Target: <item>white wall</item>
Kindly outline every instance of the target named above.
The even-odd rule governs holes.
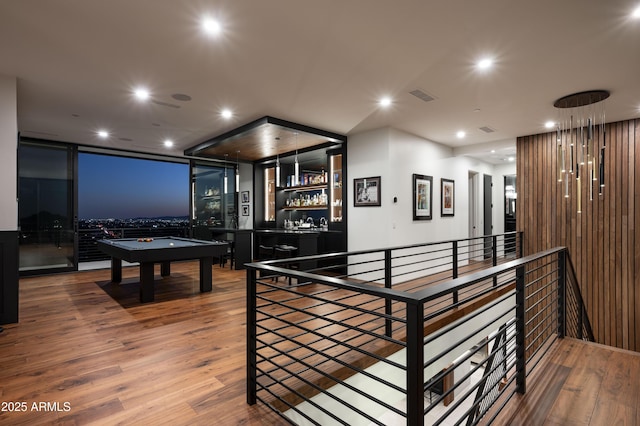
[[[0,230],[17,230],[17,225],[18,221],[17,214],[17,193],[16,189],[17,169],[17,135],[18,131],[17,120],[17,81],[15,77],[4,76],[0,75],[0,151],[3,155],[2,164],[2,168],[0,168]]]
[[[479,181],[480,229],[482,229],[482,174],[493,176],[493,215],[494,233],[502,232],[504,211],[502,186],[503,172],[490,164],[464,156],[454,156],[453,149],[396,129],[384,128],[349,136],[347,147],[348,157],[349,182],[345,182],[348,194],[348,251],[390,247],[419,243],[464,238],[468,237],[469,222],[468,177],[470,171],[478,173],[480,177]],[[433,177],[433,189],[432,220],[414,221],[412,213],[412,177],[414,173]],[[381,176],[381,207],[353,207],[353,178]],[[440,185],[442,178],[455,180],[455,216],[441,218]],[[512,172],[507,174],[515,174],[515,164]],[[397,196],[397,203],[392,201]]]
[[[240,180],[239,184],[238,209],[238,229],[253,229],[254,206],[255,208],[254,198],[256,194],[253,193],[253,165],[251,164],[240,163],[239,166]],[[241,197],[243,191],[249,191],[249,216],[242,216],[242,206],[247,204],[242,202]]]
[[[393,188],[391,184],[392,165],[389,158],[389,135],[390,129],[386,128],[349,137],[347,145],[348,181],[342,184],[347,186],[347,203],[348,233],[349,237],[348,246],[349,252],[373,247],[377,248],[388,247],[390,243],[389,220]],[[376,177],[381,176],[381,207],[354,207],[353,178],[359,178]]]

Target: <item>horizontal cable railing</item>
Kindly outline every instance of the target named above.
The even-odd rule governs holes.
[[[172,236],[185,238],[189,236],[189,227],[179,226],[181,227],[153,227],[109,228],[108,230],[101,228],[82,228],[78,230],[78,247],[79,261],[84,262],[91,261],[108,260],[110,257],[98,249],[97,242],[99,240],[113,238],[123,238],[164,237]]]
[[[586,307],[581,296],[581,291],[577,279],[574,267],[569,256],[567,256],[567,288],[565,302],[566,300],[565,317],[566,329],[565,331],[567,335],[583,340],[594,341],[594,335],[589,321]]]
[[[388,287],[402,282],[405,286],[404,290],[411,291],[412,287],[419,288],[425,284],[424,279],[428,278],[430,283],[441,282],[480,270],[489,266],[494,266],[514,258],[521,257],[522,249],[522,235],[519,231],[500,234],[464,239],[410,245],[385,249],[365,250],[346,253],[335,253],[330,255],[331,263],[322,262],[304,265],[306,271],[322,275],[330,275],[373,283],[383,283]]]
[[[493,259],[481,270],[474,267],[455,278],[429,280],[414,274],[406,282],[394,277],[404,276],[410,264],[413,272],[445,255],[444,245],[430,245],[429,260],[413,261],[424,256],[415,246],[383,250],[289,259],[248,264],[247,277],[248,402],[265,404],[294,424],[340,425],[431,424],[475,424],[484,417],[491,417],[514,393],[526,391],[526,377],[535,367],[550,344],[564,332],[565,301],[574,290],[566,286],[565,248],[558,248],[523,258],[494,263]],[[330,258],[338,260],[339,268],[326,267]],[[452,273],[434,265],[435,275]],[[377,279],[363,279],[367,274],[364,264]],[[468,247],[480,244],[466,239]],[[490,246],[482,244],[482,254]]]

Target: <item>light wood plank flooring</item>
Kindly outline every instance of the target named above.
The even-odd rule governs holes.
[[[138,300],[138,267],[123,268],[123,285],[110,284],[110,270],[91,271],[20,279],[20,323],[5,326],[0,336],[0,400],[5,410],[16,408],[12,403],[26,403],[25,412],[0,412],[0,425],[64,424],[69,425],[101,424],[174,425],[278,425],[288,423],[262,405],[246,405],[245,388],[245,322],[245,272],[213,267],[213,292],[199,293],[198,262],[172,263],[172,276],[161,279],[156,269],[156,302],[142,305]]]
[[[576,426],[625,425],[640,425],[640,353],[633,352],[568,338],[557,340],[533,373],[527,378],[527,392],[524,396],[516,394],[511,402],[495,421],[493,425],[572,425]]]

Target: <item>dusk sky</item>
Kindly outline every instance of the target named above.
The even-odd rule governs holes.
[[[123,219],[136,217],[189,216],[189,164],[184,164],[87,153],[79,153],[78,180],[78,219],[105,218],[114,218]]]

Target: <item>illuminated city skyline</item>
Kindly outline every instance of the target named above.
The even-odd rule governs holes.
[[[80,153],[78,164],[78,218],[82,220],[106,218],[121,219],[171,217],[184,217],[189,215],[189,164],[88,153]]]

